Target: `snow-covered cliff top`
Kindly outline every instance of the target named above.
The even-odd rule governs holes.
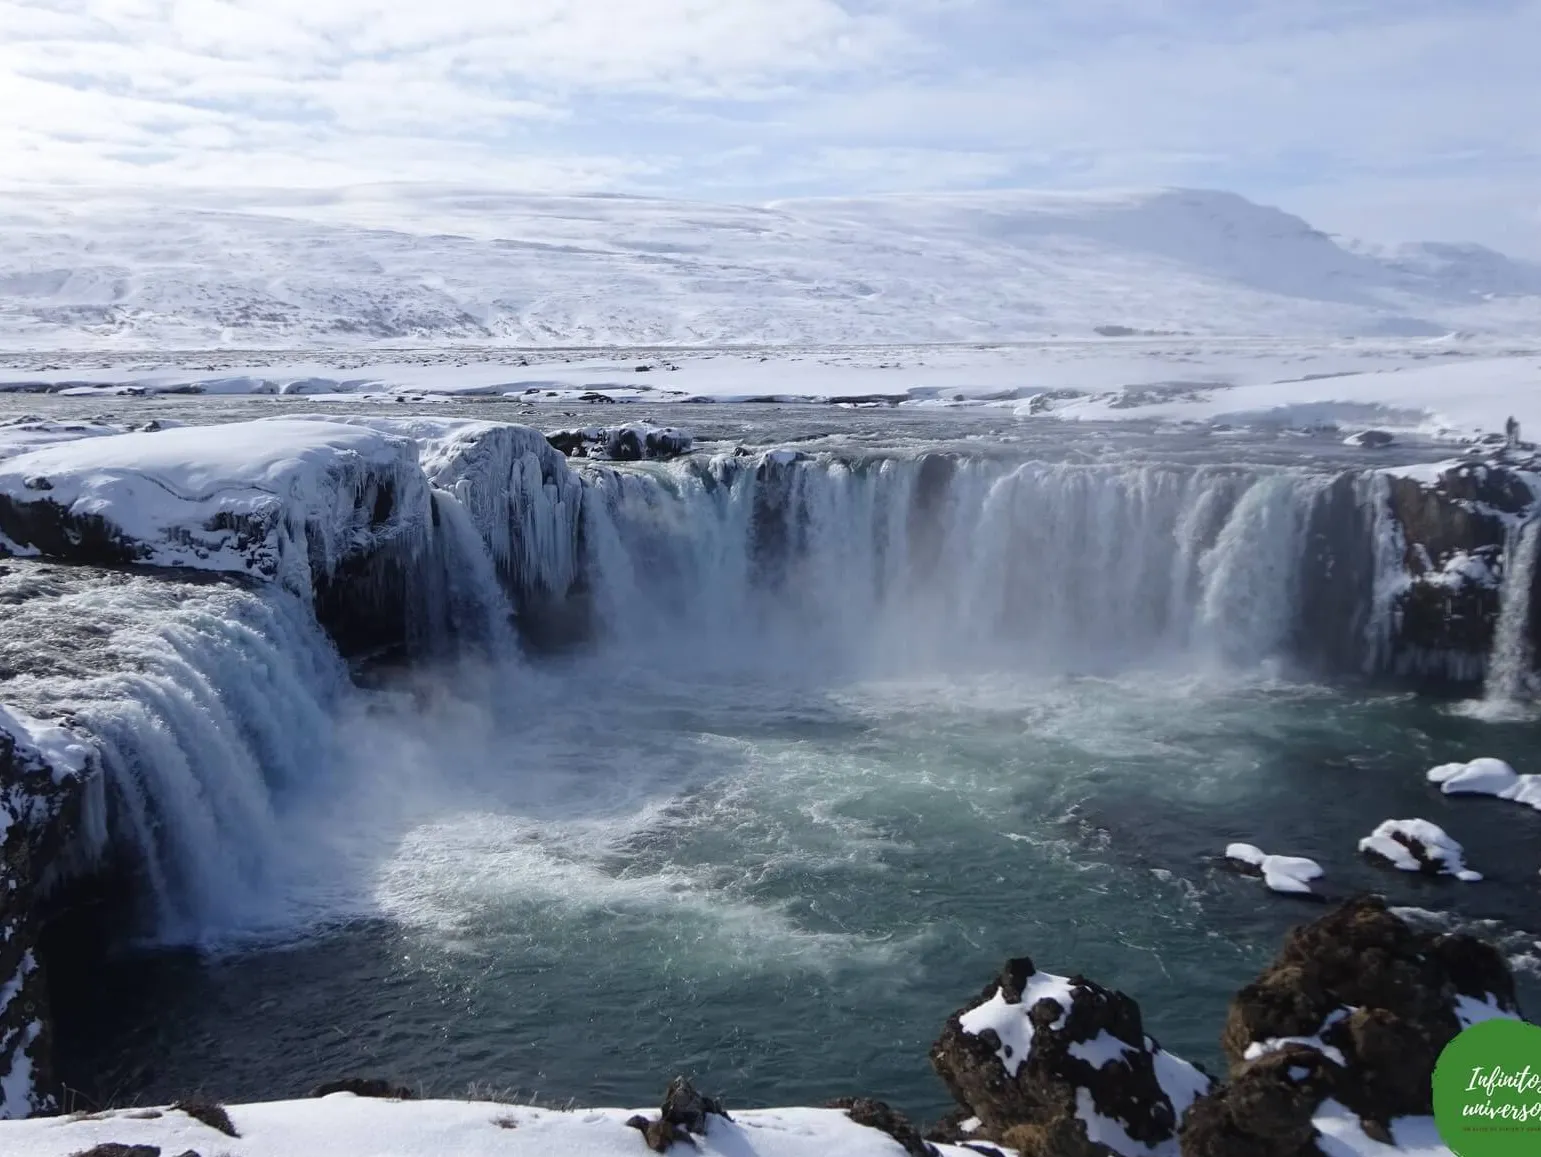
[[[87,561],[126,561],[279,578],[308,593],[314,564],[327,570],[371,540],[421,531],[429,518],[428,489],[413,440],[360,426],[301,419],[78,437],[0,461],[0,526],[15,553],[80,554]],[[95,547],[105,552],[99,560],[80,553]]]

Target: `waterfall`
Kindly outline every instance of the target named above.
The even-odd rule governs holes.
[[[1132,666],[1219,664],[1244,668],[1294,656],[1299,637],[1316,626],[1307,595],[1324,587],[1309,546],[1323,524],[1352,539],[1366,494],[1305,470],[1171,464],[1046,464],[938,454],[847,459],[786,453],[569,468],[525,440],[490,433],[437,458],[430,537],[386,561],[417,652],[438,660],[466,654],[505,665],[516,657],[513,614],[539,615],[541,598],[583,600],[596,647],[621,660],[862,676],[987,669],[1044,674],[1114,673]],[[430,742],[421,702],[460,694],[452,672],[439,666],[406,697],[359,693],[309,601],[288,590],[26,564],[0,578],[10,619],[0,641],[5,699],[37,717],[65,718],[97,739],[107,774],[90,798],[85,851],[127,844],[142,868],[160,939],[176,942],[295,924],[296,888],[334,884],[338,863],[310,857],[321,837],[306,815],[395,807],[398,788],[433,795],[464,718]],[[482,679],[466,710],[502,720],[517,697],[480,700],[507,678]],[[1533,526],[1517,545],[1511,587],[1526,590],[1536,547]],[[1511,638],[1524,642],[1523,598],[1504,610]],[[382,613],[360,585],[364,629]]]
[[[1494,632],[1493,645],[1483,698],[1490,704],[1512,704],[1527,699],[1533,656],[1530,638],[1531,607],[1538,542],[1541,538],[1541,521],[1533,517],[1518,528],[1511,528],[1505,548],[1504,575],[1500,598],[1500,610]]]
[[[108,783],[88,794],[82,859],[100,854],[111,837],[131,847],[144,875],[158,937],[176,943],[198,938],[210,929],[273,922],[274,875],[290,856],[280,812],[284,798],[325,773],[332,756],[332,708],[349,687],[346,668],[302,599],[273,585],[256,589],[59,568],[36,577],[25,571],[1,577],[11,621],[0,650],[0,664],[18,673],[5,684],[5,699],[38,716],[65,719],[97,739]]]
[[[433,492],[433,545],[428,558],[420,562],[413,576],[415,591],[409,606],[409,634],[418,653],[449,657],[474,648],[493,660],[509,660],[517,653],[516,639],[511,624],[513,611],[485,541],[455,494],[435,488]]]
[[[766,456],[760,460],[725,458],[588,472],[585,505],[585,564],[607,640],[688,649],[691,654],[777,654],[810,661],[822,657],[880,667],[983,661],[1054,671],[1101,670],[1180,655],[1247,664],[1282,655],[1299,626],[1301,570],[1308,525],[1330,479],[1298,471],[1157,465],[1089,466],[940,458],[839,460]]]

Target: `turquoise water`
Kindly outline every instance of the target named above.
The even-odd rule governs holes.
[[[689,1072],[736,1105],[815,1102],[850,1092],[885,1097],[925,1117],[946,1108],[925,1053],[947,1016],[986,983],[1005,957],[1027,953],[1049,971],[1080,972],[1139,998],[1150,1030],[1167,1048],[1214,1067],[1226,999],[1271,956],[1285,927],[1318,912],[1217,868],[1211,859],[1232,839],[1321,860],[1333,896],[1374,888],[1449,922],[1482,921],[1529,968],[1541,850],[1541,814],[1491,800],[1445,800],[1422,781],[1429,765],[1486,753],[1529,762],[1533,725],[1478,723],[1427,700],[1212,671],[1150,670],[1116,680],[1032,679],[1000,672],[930,679],[819,680],[814,673],[701,674],[584,660],[510,677],[477,673],[484,693],[420,694],[413,715],[377,716],[368,771],[293,800],[310,844],[305,875],[330,881],[314,924],[282,945],[231,947],[207,954],[138,952],[116,962],[96,1004],[74,1008],[63,1032],[69,1081],[96,1097],[158,1101],[196,1089],[234,1099],[292,1094],[338,1074],[385,1074],[431,1091],[512,1090],[550,1102],[649,1104],[674,1072]],[[1489,879],[1478,886],[1400,876],[1361,862],[1354,845],[1381,820],[1413,815],[1445,825]]]

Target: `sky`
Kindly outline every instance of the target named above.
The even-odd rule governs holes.
[[[0,182],[121,186],[328,186],[407,180],[539,191],[619,191],[745,203],[807,195],[1023,187],[1068,189],[1165,185],[1224,188],[1302,215],[1322,229],[1372,240],[1471,240],[1541,259],[1541,0],[0,0]]]

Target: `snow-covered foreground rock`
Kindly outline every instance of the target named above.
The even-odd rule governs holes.
[[[1033,1154],[1095,1157],[1106,1149],[1119,1154],[1178,1154],[1178,1126],[1197,1098],[1210,1092],[1214,1082],[1207,1074],[1166,1051],[1144,1034],[1138,1005],[1127,996],[1079,977],[1070,979],[1037,971],[1029,959],[1009,961],[998,982],[986,988],[977,1004],[953,1016],[932,1051],[932,1063],[968,1116],[980,1122],[971,1134]]]
[[[1518,1016],[1512,978],[1502,956],[1490,946],[1465,935],[1432,935],[1414,931],[1376,898],[1351,901],[1313,923],[1293,930],[1276,960],[1232,1000],[1221,1041],[1230,1069],[1228,1081],[1212,1096],[1198,1101],[1183,1128],[1182,1157],[1287,1157],[1316,1152],[1332,1157],[1362,1154],[1446,1154],[1430,1120],[1433,1070],[1440,1051],[1463,1027],[1485,1016]]]
[[[156,1146],[166,1157],[192,1152],[233,1157],[465,1157],[644,1157],[649,1152],[640,1133],[626,1123],[635,1113],[622,1110],[550,1110],[485,1102],[380,1100],[339,1093],[321,1099],[228,1106],[229,1118],[240,1136],[230,1137],[176,1110],[136,1110],[0,1124],[0,1149],[9,1157],[68,1157],[104,1143]],[[731,1120],[712,1116],[705,1133],[673,1149],[710,1157],[903,1157],[905,1150],[887,1134],[854,1123],[845,1112],[828,1109],[792,1108],[731,1112]],[[938,1157],[978,1157],[978,1150],[940,1144]]]
[[[498,195],[397,189],[339,195],[246,195],[225,189],[213,203],[190,193],[153,203],[72,191],[9,192],[0,232],[0,341],[37,349],[101,342],[157,347],[348,345],[385,341],[561,345],[1016,340],[1043,336],[1160,333],[1429,335],[1458,330],[1535,331],[1541,268],[1475,247],[1379,254],[1346,248],[1292,215],[1222,192],[1181,189],[1075,194],[1030,191],[787,202],[762,206],[699,204],[630,197]]]

